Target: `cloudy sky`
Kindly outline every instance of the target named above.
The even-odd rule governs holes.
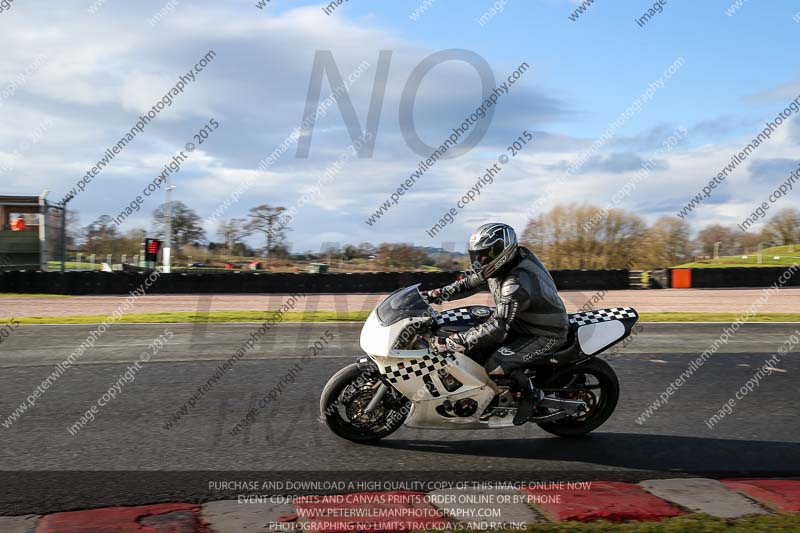
[[[327,15],[319,3],[291,0],[241,1],[13,0],[0,14],[0,194],[37,194],[49,188],[52,201],[60,200],[136,122],[212,49],[216,56],[72,202],[84,225],[104,214],[117,216],[213,118],[219,125],[170,179],[175,196],[207,219],[244,183],[251,183],[238,200],[224,206],[222,218],[245,216],[249,208],[264,203],[291,207],[308,198],[296,211],[289,236],[294,251],[317,250],[322,242],[402,241],[431,246],[454,241],[460,249],[470,230],[482,222],[502,220],[522,228],[529,216],[560,202],[589,202],[602,207],[652,157],[653,169],[619,205],[651,219],[676,213],[778,113],[800,94],[800,59],[791,53],[800,37],[800,5],[790,1],[748,2],[730,16],[731,1],[670,2],[642,28],[635,21],[652,2],[598,2],[574,21],[568,18],[579,2],[568,0],[455,1],[402,2],[349,0]],[[400,109],[412,101],[415,132],[428,145],[439,145],[483,100],[482,79],[473,65],[456,59],[438,64],[424,77],[412,99],[402,94],[414,69],[432,54],[449,49],[467,50],[485,60],[499,85],[523,62],[530,67],[498,102],[479,143],[465,154],[439,162],[372,226],[364,222],[415,169],[420,159],[401,132]],[[362,69],[347,89],[361,129],[365,128],[371,100],[384,91],[372,157],[351,157],[313,194],[320,178],[353,143],[340,110],[335,104],[314,124],[308,157],[298,157],[294,144],[263,172],[256,167],[301,124],[317,52],[329,50],[342,77]],[[740,222],[796,168],[800,123],[791,118],[687,218],[694,224]],[[482,175],[526,129],[535,138],[433,239],[425,233]],[[160,190],[120,226],[122,231],[150,225],[151,213],[165,197]],[[662,146],[675,131],[686,132],[670,150]],[[321,102],[332,92],[327,73],[322,82]],[[207,221],[208,238],[215,239],[215,223]],[[379,62],[380,51],[391,51],[390,62]],[[375,81],[388,66],[385,88]],[[797,205],[799,191],[780,206]],[[614,122],[613,134],[597,142]]]

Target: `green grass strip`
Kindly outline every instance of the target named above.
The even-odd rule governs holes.
[[[159,312],[122,315],[116,323],[186,323],[209,322],[262,322],[268,319],[277,319],[277,311],[216,311],[203,313],[193,312]],[[360,312],[310,311],[308,312],[289,312],[284,314],[282,322],[321,322],[362,321],[366,319],[369,313]],[[86,315],[84,316],[29,316],[16,318],[22,324],[97,324],[106,320],[108,315]]]
[[[186,312],[160,312],[123,315],[117,323],[185,323],[208,322],[259,322],[276,317],[276,311],[217,311],[208,313]],[[735,313],[690,313],[667,312],[663,313],[642,313],[639,318],[643,322],[719,322],[728,323],[737,320],[741,314]],[[340,322],[344,321],[359,322],[364,321],[370,313],[359,311],[344,312],[326,311],[311,311],[307,312],[288,312],[283,315],[283,322]],[[79,315],[77,316],[36,316],[16,317],[21,324],[97,324],[105,321],[108,315]],[[749,322],[800,322],[800,313],[763,313],[751,318]]]
[[[640,322],[720,322],[729,323],[741,319],[742,313],[682,312],[645,312],[640,314]],[[759,313],[746,321],[749,322],[800,322],[800,313]]]
[[[704,263],[696,262],[678,266],[672,268],[688,268],[695,269],[718,268],[760,268],[789,267],[798,262],[798,259],[788,259],[783,262],[776,262],[759,264],[753,263],[734,263],[730,262],[710,263]]]

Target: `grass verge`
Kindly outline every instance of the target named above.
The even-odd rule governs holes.
[[[798,258],[787,258],[786,261],[780,262],[765,262],[761,264],[758,264],[754,262],[744,262],[740,263],[732,262],[710,262],[706,263],[702,262],[696,262],[684,264],[673,268],[689,268],[694,269],[717,268],[739,268],[743,267],[752,268],[760,268],[789,267],[798,263]]]
[[[688,516],[667,519],[656,522],[642,522],[612,523],[604,521],[598,521],[589,523],[567,522],[556,524],[544,524],[531,526],[518,532],[553,533],[600,533],[605,532],[628,533],[714,533],[718,532],[733,533],[762,533],[784,531],[800,531],[800,514],[774,515],[754,515],[734,520],[728,520],[711,517],[707,515],[695,514]]]
[[[640,314],[640,322],[720,322],[729,323],[740,319],[742,313],[723,313],[681,312],[646,312]],[[800,313],[758,313],[747,322],[800,322]]]
[[[186,323],[209,322],[259,322],[276,318],[276,311],[224,311],[203,313],[193,312],[160,312],[122,315],[117,323]],[[739,318],[739,313],[687,313],[668,312],[664,313],[641,313],[640,322],[733,322]],[[324,311],[311,311],[307,312],[290,312],[283,315],[282,322],[340,322],[345,321],[360,322],[365,320],[370,313],[359,311],[346,312]],[[107,319],[106,315],[39,316],[15,317],[22,324],[98,324]],[[752,318],[750,322],[800,322],[800,313],[762,313]]]
[[[262,322],[269,319],[277,319],[277,311],[223,311],[202,313],[194,312],[159,312],[123,315],[115,323],[186,323],[209,322]],[[289,312],[284,314],[281,322],[322,322],[361,321],[365,320],[369,313],[361,312],[310,311],[308,312]],[[107,319],[107,315],[87,315],[85,316],[38,316],[16,317],[20,324],[98,324]]]

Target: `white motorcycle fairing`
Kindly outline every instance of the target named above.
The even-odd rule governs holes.
[[[408,327],[431,319],[426,317],[403,319],[389,326],[382,325],[373,310],[363,327],[360,339],[361,347],[377,366],[379,371],[390,384],[412,402],[412,408],[405,422],[406,427],[430,429],[493,429],[501,427],[512,427],[513,409],[509,409],[507,415],[502,417],[495,416],[488,420],[480,420],[480,416],[498,392],[497,387],[481,365],[464,355],[459,353],[443,355],[433,354],[428,349],[412,350],[401,350],[386,348],[393,346],[403,331]],[[475,410],[471,416],[446,416],[436,409],[448,402],[455,406],[462,399]],[[456,389],[449,392],[441,378],[448,374],[462,384]]]
[[[638,314],[633,308],[627,307],[615,307],[617,308],[598,309],[570,314],[569,317],[570,327],[576,330],[577,338],[581,352],[587,355],[594,355],[607,349],[628,336],[633,326],[638,319]]]

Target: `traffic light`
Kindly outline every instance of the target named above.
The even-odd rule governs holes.
[[[145,261],[155,263],[158,259],[158,254],[161,248],[162,243],[159,239],[145,238]]]

